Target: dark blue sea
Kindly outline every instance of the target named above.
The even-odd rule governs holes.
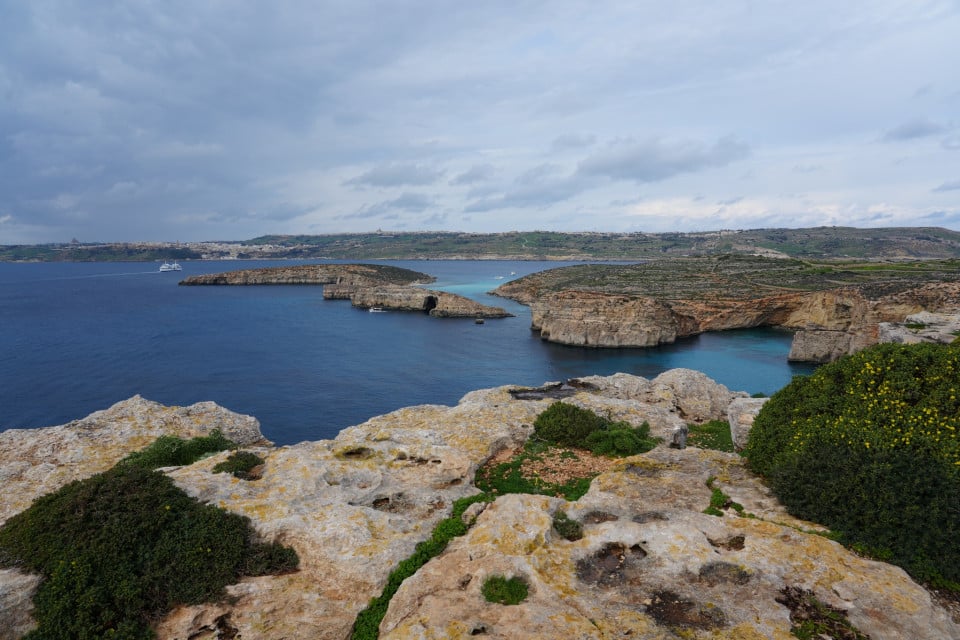
[[[342,429],[403,406],[428,403],[453,405],[468,391],[507,384],[529,385],[587,375],[626,372],[649,378],[676,366],[697,369],[734,390],[770,394],[813,367],[787,363],[791,335],[777,330],[746,330],[704,335],[657,348],[602,350],[551,345],[531,332],[528,308],[484,293],[508,280],[564,263],[492,261],[392,261],[387,263],[436,275],[432,286],[506,308],[517,317],[477,324],[469,319],[436,319],[417,313],[371,313],[353,308],[348,301],[323,301],[321,286],[181,287],[178,282],[189,275],[279,265],[292,262],[231,261],[227,262],[185,262],[183,272],[159,273],[159,263],[0,263],[0,430],[62,424],[137,394],[173,406],[209,400],[259,419],[265,436],[279,444],[330,438]]]

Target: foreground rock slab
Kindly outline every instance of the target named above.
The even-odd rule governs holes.
[[[662,445],[650,453],[625,460],[593,481],[590,491],[575,503],[542,496],[504,496],[485,508],[470,531],[401,586],[381,626],[382,638],[453,638],[479,635],[492,638],[790,638],[789,610],[775,599],[785,586],[810,590],[823,602],[847,612],[850,621],[873,638],[959,638],[960,626],[899,568],[863,559],[815,533],[821,527],[791,518],[736,455],[689,448],[679,451]],[[7,442],[32,440],[35,444],[17,450],[0,449],[0,474],[15,479],[19,501],[6,503],[4,519],[63,482],[52,470],[65,465],[71,479],[96,473],[150,440],[154,429],[185,434],[208,432],[215,424],[266,460],[261,479],[248,482],[210,471],[227,453],[166,471],[189,495],[249,517],[262,537],[293,546],[301,558],[301,570],[287,575],[250,578],[228,588],[226,601],[176,609],[157,625],[157,638],[348,638],[357,613],[381,590],[390,571],[449,514],[454,500],[477,492],[471,483],[478,466],[500,450],[520,445],[530,435],[534,419],[553,399],[518,400],[506,387],[470,392],[454,407],[430,405],[404,408],[345,430],[332,440],[275,448],[262,440],[254,420],[208,404],[170,409],[137,397],[69,425],[13,434]],[[744,398],[694,371],[676,369],[652,380],[621,374],[580,379],[564,400],[637,425],[645,421],[663,438],[684,422],[725,418],[729,405]],[[25,595],[35,587],[36,577],[0,571],[0,638],[18,638],[30,627]],[[529,600],[515,607],[487,603],[479,592],[485,578],[493,574],[524,577],[532,586]],[[711,482],[756,517],[704,515],[711,496]],[[584,524],[584,538],[572,543],[559,537],[550,524],[558,508]],[[91,432],[103,432],[98,445],[77,456],[67,452]]]

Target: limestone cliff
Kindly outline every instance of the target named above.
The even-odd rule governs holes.
[[[861,558],[811,531],[819,527],[792,519],[736,455],[689,448],[679,451],[662,445],[647,454],[631,457],[594,479],[589,492],[575,503],[541,496],[505,495],[484,510],[468,533],[403,584],[379,629],[384,638],[621,638],[790,638],[789,610],[776,599],[786,586],[812,591],[819,600],[844,611],[852,622],[875,640],[910,638],[960,639],[960,624],[899,568]],[[518,400],[505,387],[468,393],[457,406],[410,406],[342,431],[335,439],[274,448],[261,440],[253,420],[209,405],[180,408],[162,407],[137,398],[63,427],[19,431],[6,437],[0,450],[0,471],[6,494],[17,494],[16,502],[4,502],[0,522],[65,481],[97,472],[148,441],[158,427],[182,434],[205,432],[217,424],[266,459],[261,480],[245,481],[210,471],[227,453],[166,471],[189,495],[249,517],[262,536],[294,546],[301,559],[301,570],[289,575],[248,578],[230,588],[226,601],[177,609],[156,626],[161,640],[196,638],[347,638],[357,612],[382,588],[390,570],[450,512],[452,501],[475,492],[472,482],[477,466],[500,450],[520,444],[530,435],[532,421],[552,400]],[[656,435],[665,436],[684,421],[724,418],[731,402],[744,398],[696,372],[675,369],[652,380],[621,374],[583,379],[564,400],[637,425],[646,420]],[[23,598],[36,584],[36,578],[7,570],[0,572],[0,638],[18,638],[31,627]],[[490,604],[479,594],[484,577],[496,573],[524,576],[532,586],[529,599],[516,607]],[[704,515],[711,496],[708,478],[756,518]],[[551,528],[552,514],[560,508],[584,523],[584,539],[570,543]],[[54,475],[60,466],[70,467],[67,476]]]
[[[960,313],[960,273],[952,262],[939,268],[906,270],[814,268],[798,261],[753,257],[728,256],[716,258],[678,259],[614,267],[591,265],[550,270],[503,285],[495,293],[531,306],[531,326],[543,339],[563,344],[597,347],[646,347],[709,331],[771,326],[797,330],[790,358],[794,360],[824,362],[879,342],[881,323],[901,322],[909,315],[923,311],[945,313]]]
[[[421,311],[436,317],[502,318],[512,316],[502,308],[485,305],[459,295],[417,287],[389,285],[357,286],[340,284],[325,286],[324,291],[324,299],[349,299],[354,306],[365,308],[375,308],[398,311]]]

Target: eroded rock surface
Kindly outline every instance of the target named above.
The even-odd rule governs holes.
[[[810,531],[818,526],[793,520],[735,455],[694,449],[674,450],[662,445],[650,453],[628,459],[595,479],[588,494],[574,503],[541,496],[504,496],[481,511],[473,528],[401,586],[381,627],[384,638],[451,638],[482,635],[494,638],[789,638],[789,611],[774,599],[784,586],[812,590],[820,600],[847,612],[852,622],[874,638],[959,638],[960,627],[899,569],[860,558]],[[404,408],[342,431],[336,439],[276,448],[262,441],[254,421],[206,403],[183,409],[164,407],[136,398],[65,426],[5,436],[13,441],[33,438],[35,445],[0,449],[0,473],[16,480],[20,502],[6,504],[5,518],[63,482],[102,470],[163,432],[191,435],[218,427],[266,459],[261,479],[252,482],[210,472],[226,453],[166,472],[190,495],[248,517],[262,537],[294,546],[301,560],[300,571],[286,575],[249,578],[228,588],[227,601],[176,609],[157,626],[158,638],[347,638],[357,613],[381,590],[390,571],[449,514],[454,500],[477,491],[471,484],[478,465],[502,449],[518,446],[531,434],[533,421],[554,399],[515,399],[505,387],[471,392],[454,407],[428,405]],[[744,399],[696,372],[679,369],[650,380],[622,374],[579,380],[564,400],[634,424],[650,422],[653,433],[664,437],[684,421],[723,418],[730,403]],[[24,631],[22,597],[15,606],[11,594],[25,594],[35,586],[35,577],[0,571],[0,631],[16,638]],[[484,577],[495,573],[524,576],[532,585],[530,599],[518,606],[488,604],[479,593]],[[701,512],[710,503],[708,479],[757,518],[709,516]],[[584,537],[574,543],[563,539],[551,528],[552,514],[560,508],[584,524]],[[98,444],[79,456],[69,453],[93,433],[101,433]],[[61,464],[71,471],[63,477],[54,474]]]

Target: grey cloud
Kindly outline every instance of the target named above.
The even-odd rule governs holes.
[[[531,169],[518,178],[511,189],[499,196],[483,198],[470,203],[464,208],[464,212],[480,212],[513,207],[544,207],[570,199],[592,186],[593,180],[588,177],[577,175],[561,175],[559,167],[555,165],[544,164]]]
[[[422,224],[426,226],[442,226],[447,222],[448,216],[447,212],[440,214],[435,214],[423,220]]]
[[[726,136],[709,146],[699,141],[689,141],[669,142],[659,138],[648,139],[643,141],[627,140],[618,141],[582,161],[578,169],[579,175],[601,177],[645,183],[664,180],[678,174],[698,171],[709,168],[724,166],[748,156],[751,151],[746,144]]]
[[[718,205],[724,206],[728,206],[740,202],[744,199],[743,196],[734,197],[727,199],[718,201]]]
[[[433,199],[425,194],[406,192],[397,198],[363,207],[353,213],[339,216],[338,219],[359,219],[379,217],[390,218],[397,218],[397,211],[420,213],[433,206]]]
[[[391,163],[375,167],[352,179],[346,181],[344,185],[353,185],[383,187],[391,187],[407,185],[424,185],[433,184],[442,177],[443,172],[420,164],[408,163]]]
[[[559,136],[552,141],[552,149],[557,150],[578,149],[592,146],[596,141],[596,136],[587,134],[568,133]]]
[[[960,179],[957,180],[947,181],[936,187],[931,191],[938,192],[944,192],[949,191],[960,190]]]
[[[804,174],[815,173],[823,170],[824,169],[823,165],[819,164],[797,164],[799,165],[794,165],[793,170],[794,172]]]
[[[925,118],[918,118],[901,124],[885,132],[882,138],[883,141],[892,142],[909,140],[927,137],[939,134],[947,130],[944,126]]]
[[[455,186],[464,185],[468,185],[489,180],[496,174],[496,169],[491,163],[475,165],[463,173],[460,174],[451,180],[450,184]]]
[[[952,135],[954,136],[949,136],[942,141],[942,147],[948,150],[960,150],[960,135]]]

